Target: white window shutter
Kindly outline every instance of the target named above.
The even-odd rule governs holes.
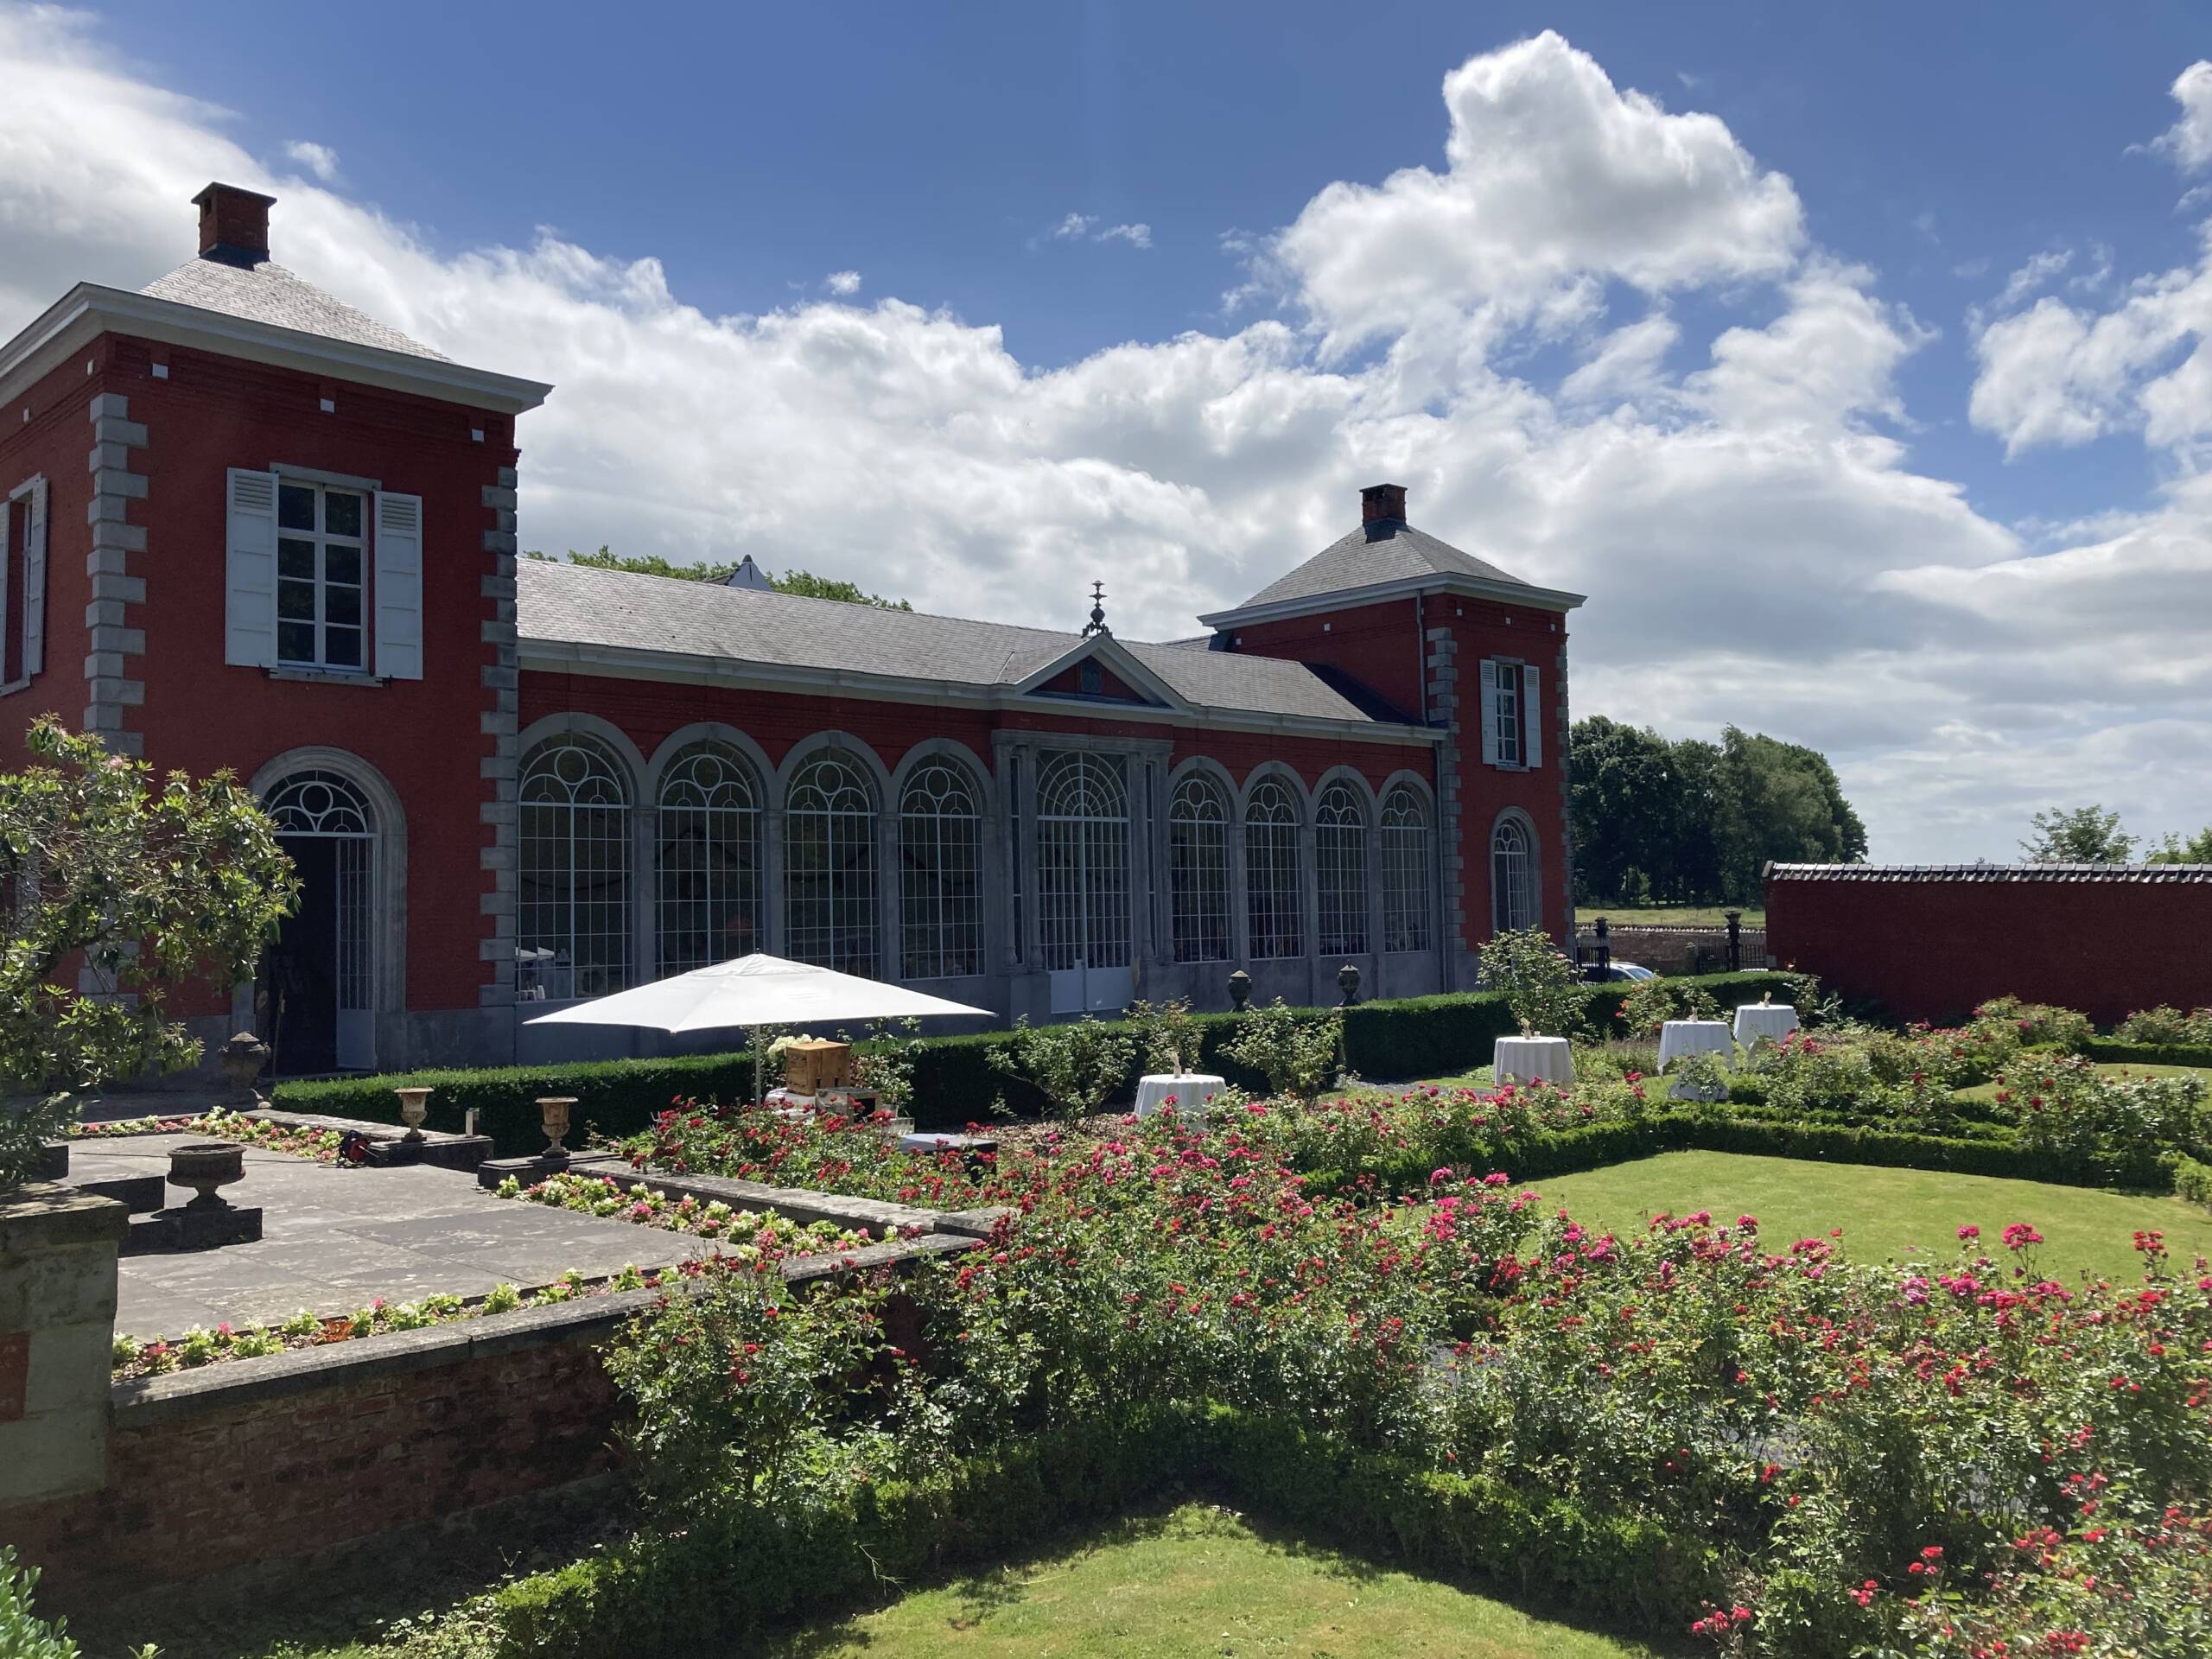
[[[423,673],[423,503],[418,495],[378,492],[375,499],[374,617],[374,672],[381,677],[421,679]]]
[[[48,530],[48,485],[42,478],[35,485],[27,499],[29,515],[23,577],[24,606],[22,642],[22,669],[26,678],[41,672],[43,666],[43,626],[45,612]]]
[[[226,663],[249,666],[274,667],[277,660],[276,616],[276,533],[277,480],[276,474],[232,468],[227,474]]]
[[[1484,659],[1480,665],[1481,756],[1483,764],[1497,767],[1500,763],[1497,724],[1498,686],[1498,664],[1495,660]]]
[[[1531,770],[1541,767],[1542,760],[1541,736],[1544,719],[1540,671],[1535,665],[1525,665],[1522,670],[1522,712],[1523,733],[1523,758],[1525,766]]]

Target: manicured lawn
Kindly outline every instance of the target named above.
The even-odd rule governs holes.
[[[1547,1198],[1557,1200],[1580,1221],[1620,1231],[1640,1227],[1651,1214],[1709,1210],[1718,1222],[1751,1213],[1777,1247],[1840,1227],[1847,1253],[1857,1260],[1954,1259],[1961,1224],[1979,1224],[1986,1252],[2002,1256],[2001,1229],[2013,1222],[2031,1222],[2047,1241],[2035,1253],[2044,1272],[2069,1281],[2083,1269],[2128,1283],[2141,1276],[2132,1235],[2138,1230],[2161,1230],[2176,1263],[2185,1268],[2194,1254],[2212,1255],[2212,1212],[2182,1200],[1995,1178],[1705,1152],[1680,1151],[1531,1184]]]
[[[1073,1551],[909,1595],[887,1609],[808,1631],[770,1651],[783,1659],[851,1659],[864,1654],[911,1659],[1166,1659],[1184,1656],[1303,1656],[1313,1659],[1408,1659],[1446,1655],[1478,1659],[1642,1659],[1650,1649],[1528,1616],[1497,1601],[1395,1572],[1380,1571],[1325,1550],[1282,1545],[1260,1538],[1233,1516],[1208,1505],[1190,1504],[1160,1519],[1127,1524],[1099,1541]]]
[[[1576,906],[1577,924],[1586,930],[1600,916],[1614,925],[1725,927],[1725,906],[1657,906],[1642,907],[1616,905],[1583,904]],[[1763,907],[1745,907],[1741,913],[1741,925],[1746,928],[1764,928],[1765,918]]]

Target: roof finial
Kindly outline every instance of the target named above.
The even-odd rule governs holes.
[[[1095,581],[1093,586],[1093,605],[1089,622],[1082,632],[1085,638],[1094,634],[1110,636],[1110,630],[1107,625],[1103,607],[1103,582]]]

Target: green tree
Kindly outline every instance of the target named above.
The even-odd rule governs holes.
[[[73,1109],[60,1091],[89,1088],[110,1078],[194,1065],[201,1046],[164,1013],[165,992],[197,978],[225,990],[252,976],[261,952],[296,900],[299,882],[268,818],[226,772],[197,781],[174,772],[156,791],[145,762],[110,753],[93,737],[73,735],[51,715],[35,721],[27,736],[34,763],[20,773],[0,775],[0,910],[4,910],[4,950],[0,950],[0,1091],[54,1091],[38,1109],[6,1121],[0,1141],[0,1187],[19,1179],[38,1139],[66,1125]],[[102,990],[76,989],[80,967]]]
[[[2118,811],[2106,812],[2100,804],[2094,804],[2073,809],[2055,809],[2036,813],[2031,820],[2032,836],[2018,843],[2030,861],[2123,864],[2129,862],[2139,838],[2123,832]]]
[[[1826,863],[1860,861],[1867,849],[1864,825],[1844,798],[1832,767],[1816,751],[1730,726],[1724,729],[1715,828],[1719,855],[1719,885],[1724,899],[1738,904],[1755,902],[1762,892],[1764,867],[1769,861]]]
[[[2160,842],[2145,852],[2144,857],[2145,862],[2156,864],[2212,864],[2212,825],[2209,825],[2185,841],[2176,832],[2168,832]]]
[[[1599,715],[1574,722],[1569,748],[1569,813],[1573,832],[1577,902],[1637,901],[1670,892],[1675,882],[1675,821],[1681,779],[1674,773],[1672,746],[1650,728],[1637,728]]]
[[[605,545],[590,554],[570,550],[566,561],[590,568],[715,583],[724,583],[739,568],[738,563],[678,564],[658,555],[615,555]],[[890,610],[912,611],[911,603],[866,592],[855,582],[817,575],[804,569],[794,569],[768,579],[772,590],[793,595],[865,605]],[[524,556],[543,562],[560,562],[552,556],[534,550]]]

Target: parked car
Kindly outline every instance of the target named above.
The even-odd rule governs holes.
[[[1590,976],[1592,982],[1635,981],[1652,979],[1659,976],[1654,970],[1637,963],[1614,959],[1605,969],[1592,969]]]

